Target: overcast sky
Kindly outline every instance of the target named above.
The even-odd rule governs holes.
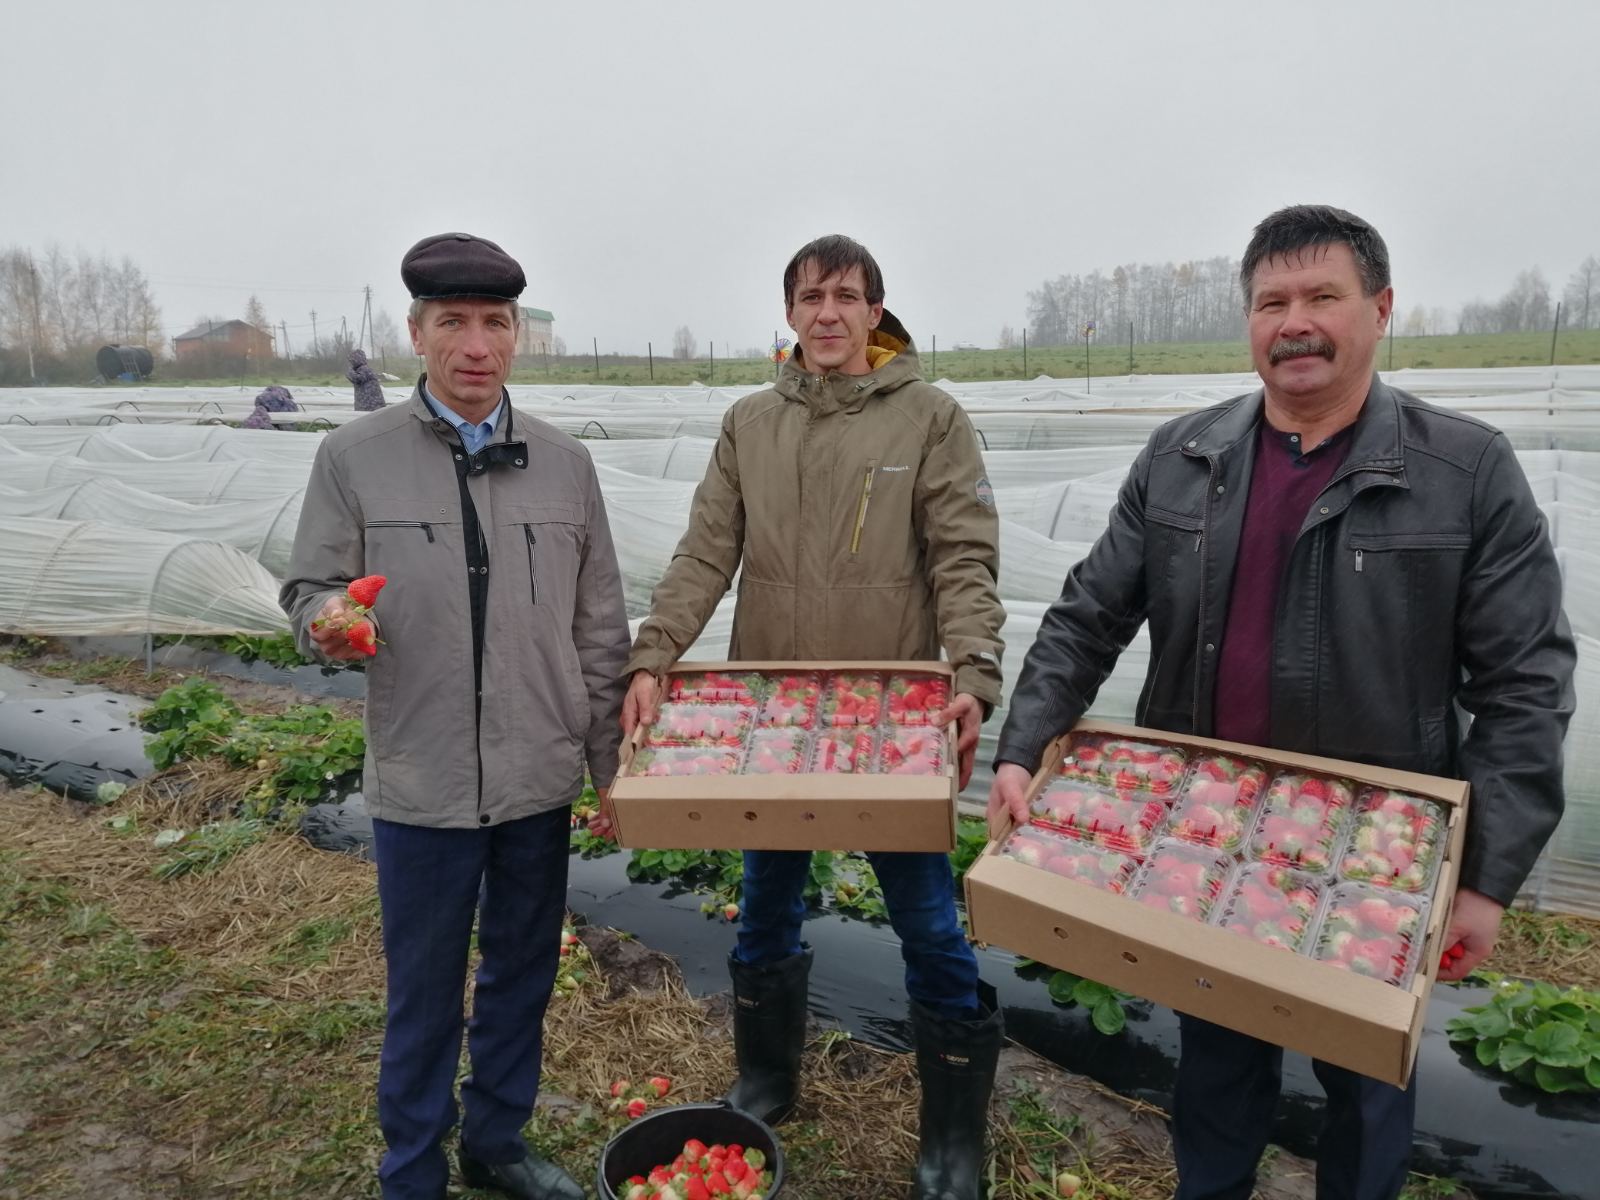
[[[397,273],[403,250],[424,234],[463,228],[497,240],[526,267],[525,303],[550,308],[569,347],[662,352],[681,323],[719,351],[765,345],[783,321],[780,275],[789,254],[810,237],[837,230],[864,240],[885,268],[889,303],[920,341],[993,343],[1002,324],[1024,324],[1027,292],[1045,278],[1124,263],[1240,254],[1254,221],[1286,202],[1334,202],[1369,218],[1389,241],[1400,310],[1499,297],[1521,268],[1542,267],[1556,295],[1583,256],[1600,252],[1600,4],[1524,2],[1154,3],[657,3],[173,2],[52,2],[5,6],[0,47],[0,244],[130,254],[151,280],[170,336],[202,313],[240,316],[251,291],[300,345],[314,308],[321,326],[360,319],[363,284],[398,321],[407,299]]]

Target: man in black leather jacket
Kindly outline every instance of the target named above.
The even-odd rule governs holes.
[[[1265,388],[1174,420],[1157,430],[1131,467],[1105,532],[1069,575],[1022,667],[999,743],[989,814],[1028,818],[1022,795],[1048,741],[1078,721],[1142,621],[1149,620],[1152,654],[1136,718],[1146,726],[1461,778],[1472,787],[1462,871],[1445,944],[1464,951],[1439,977],[1462,978],[1492,950],[1503,909],[1512,901],[1562,814],[1562,739],[1573,705],[1574,645],[1560,603],[1561,578],[1543,519],[1507,439],[1489,425],[1386,386],[1373,374],[1373,358],[1394,304],[1385,245],[1371,225],[1340,209],[1302,205],[1272,214],[1257,227],[1241,268],[1252,356]],[[1247,1200],[1279,1090],[1281,1050],[1185,1015],[1173,1124],[1180,1200]],[[1320,1062],[1314,1068],[1329,1096],[1318,1162],[1320,1200],[1392,1200],[1406,1181],[1416,1086],[1401,1090]]]

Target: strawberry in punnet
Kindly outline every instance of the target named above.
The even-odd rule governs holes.
[[[810,730],[814,726],[819,695],[818,679],[810,674],[780,676],[772,682],[772,690],[760,707],[756,718],[759,726],[788,726]]]
[[[891,675],[886,688],[888,701],[887,710],[890,722],[897,725],[930,725],[934,717],[950,704],[949,686],[944,676],[930,674]]]
[[[1285,772],[1273,779],[1248,849],[1255,860],[1327,874],[1332,869],[1334,848],[1340,838],[1352,798],[1351,788],[1345,781]]]
[[[1251,863],[1241,868],[1224,900],[1218,925],[1273,947],[1297,951],[1303,943],[1323,887],[1316,876],[1269,864]]]
[[[698,745],[703,744],[740,745],[752,722],[754,710],[746,705],[688,702],[662,704],[649,732],[645,745]]]
[[[658,747],[641,747],[632,760],[629,773],[634,776],[655,777],[732,774],[737,771],[740,761],[738,748],[722,746],[662,746]]]
[[[786,727],[759,728],[750,733],[749,744],[742,770],[743,774],[791,774],[800,772],[805,764],[806,735],[804,730]]]
[[[891,729],[885,733],[880,747],[879,768],[882,774],[915,775],[931,776],[941,773],[945,766],[945,736],[942,730],[906,727]]]
[[[1331,893],[1313,956],[1333,966],[1404,987],[1413,972],[1413,944],[1421,928],[1423,910],[1420,903],[1408,897],[1356,883],[1339,884]]]
[[[1232,864],[1231,857],[1174,838],[1166,838],[1156,842],[1130,888],[1129,896],[1143,904],[1197,920],[1205,920],[1220,893]]]
[[[1338,866],[1342,879],[1362,881],[1404,892],[1424,892],[1441,857],[1445,824],[1444,811],[1430,801],[1387,789],[1369,788],[1360,797],[1350,843]]]
[[[1265,786],[1266,772],[1260,765],[1223,755],[1208,755],[1196,760],[1173,810],[1171,833],[1186,840],[1236,853],[1243,845],[1256,814],[1258,801]]]
[[[818,732],[812,754],[811,771],[818,773],[861,774],[870,773],[878,745],[876,734],[868,730],[838,730]]]
[[[832,727],[877,726],[882,709],[883,689],[882,678],[876,674],[837,673],[829,677],[822,701],[822,723]]]
[[[1068,778],[1106,784],[1120,790],[1142,790],[1166,798],[1175,790],[1186,768],[1188,755],[1180,748],[1152,743],[1135,742],[1103,735],[1085,735],[1074,740],[1071,754],[1062,762],[1061,775]]]
[[[758,675],[734,675],[715,672],[675,674],[669,678],[667,698],[671,701],[731,702],[753,706],[761,681]]]
[[[1143,853],[1154,840],[1167,815],[1166,804],[1149,793],[1115,792],[1087,784],[1056,781],[1035,799],[1030,809],[1034,823],[1068,832],[1110,848],[1136,854]]]
[[[1123,891],[1137,866],[1137,861],[1127,854],[1100,848],[1077,839],[1029,824],[1014,830],[1000,851],[1002,856],[1114,893]]]

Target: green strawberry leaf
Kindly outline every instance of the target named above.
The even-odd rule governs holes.
[[[1475,1048],[1476,1057],[1482,1066],[1494,1066],[1498,1062],[1502,1045],[1510,1045],[1514,1043],[1503,1043],[1501,1039],[1495,1038],[1486,1038],[1477,1042]]]
[[[1551,1056],[1561,1057],[1569,1055],[1580,1047],[1582,1039],[1579,1030],[1563,1022],[1548,1021],[1539,1025],[1527,1035],[1527,1042],[1541,1061],[1554,1065],[1567,1065],[1563,1063],[1551,1062]]]
[[[1093,1008],[1111,996],[1111,989],[1100,983],[1086,979],[1081,979],[1073,989],[1073,999],[1086,1008]]]
[[[1478,1035],[1473,1025],[1473,1020],[1471,1016],[1464,1015],[1451,1018],[1446,1024],[1445,1029],[1450,1041],[1467,1041],[1476,1040]]]
[[[1081,981],[1080,977],[1068,972],[1058,971],[1050,980],[1047,986],[1049,994],[1052,1000],[1059,1004],[1068,1005],[1075,1003],[1073,994],[1076,986]]]
[[[1547,1010],[1549,1016],[1559,1018],[1580,1026],[1584,1024],[1587,1014],[1586,1010],[1579,1004],[1571,1001],[1566,1001],[1552,1006]]]
[[[1509,1074],[1533,1058],[1535,1051],[1524,1042],[1508,1039],[1500,1044],[1498,1054],[1498,1066],[1501,1071]],[[1484,1060],[1480,1052],[1480,1062]]]
[[[1473,1016],[1473,1028],[1479,1038],[1499,1038],[1509,1033],[1511,1029],[1511,1018],[1504,1010],[1496,1006],[1488,1006]]]
[[[1571,1068],[1549,1066],[1539,1062],[1535,1068],[1535,1078],[1540,1088],[1547,1092],[1556,1093],[1586,1090],[1587,1084],[1582,1074],[1578,1071]]]
[[[1091,1018],[1094,1026],[1102,1034],[1110,1036],[1122,1031],[1126,1022],[1126,1013],[1121,1003],[1108,995],[1092,1007]]]
[[[1594,1057],[1584,1068],[1585,1080],[1592,1089],[1600,1091],[1600,1057]]]

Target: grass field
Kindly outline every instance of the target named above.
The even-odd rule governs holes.
[[[597,371],[593,358],[574,356],[552,361],[548,367],[536,360],[523,360],[511,375],[512,384],[589,384],[685,386],[696,382],[713,385],[757,384],[774,378],[771,362],[750,359],[685,361],[657,358],[652,367],[646,358],[601,354]],[[1539,366],[1550,363],[1550,336],[1546,333],[1398,337],[1379,346],[1378,369]],[[1241,372],[1251,370],[1248,347],[1242,342],[1134,344],[1130,369],[1129,346],[1098,342],[1088,348],[1088,365],[1094,377]],[[1065,380],[1084,379],[1085,347],[1030,348],[1025,361],[1021,350],[940,351],[935,358],[929,344],[918,345],[927,378],[957,381],[1034,378],[1042,374]],[[180,379],[153,377],[151,385],[186,386],[260,386],[272,383],[349,387],[341,372],[296,371],[296,362],[274,364],[277,370],[244,378]],[[1555,362],[1559,364],[1600,363],[1600,330],[1564,332],[1557,339]],[[415,377],[416,359],[390,360],[389,371],[408,383]]]

